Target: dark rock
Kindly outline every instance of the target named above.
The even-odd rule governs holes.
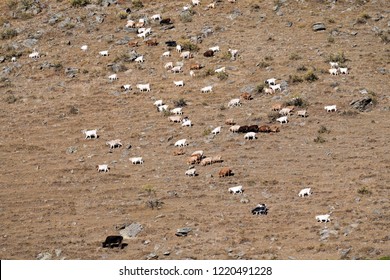
[[[204,27],[201,31],[202,36],[205,38],[213,34],[214,31],[213,30],[211,27]]]
[[[326,30],[326,28],[325,24],[318,22],[320,23],[314,23],[312,26],[312,30],[316,32],[319,31]]]
[[[287,27],[290,27],[294,24],[292,22],[288,22],[284,25]]]
[[[364,111],[370,109],[370,108],[373,104],[372,99],[371,97],[364,97],[364,98],[357,100],[352,101],[350,104],[351,107],[360,111]]]
[[[177,231],[175,235],[178,236],[187,236],[188,233],[192,231],[192,228],[186,227],[184,228],[177,229]]]
[[[65,69],[65,73],[67,76],[72,78],[75,77],[79,70],[80,69],[72,67],[68,67],[66,68]]]
[[[1,56],[0,59],[0,63],[3,63],[5,61],[5,57],[3,56]]]

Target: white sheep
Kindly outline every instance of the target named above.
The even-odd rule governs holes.
[[[126,91],[131,90],[131,85],[130,84],[126,84],[124,85],[123,86],[122,84],[121,89],[124,89]]]
[[[169,111],[168,110],[169,105],[164,104],[166,105],[161,105],[157,107],[159,112]]]
[[[141,55],[137,57],[134,61],[138,63],[143,63],[144,61],[144,57],[145,56]]]
[[[150,89],[150,85],[149,83],[147,84],[137,84],[136,86],[141,92],[144,91],[148,91],[149,93]]]
[[[243,193],[243,188],[240,184],[240,186],[232,187],[228,188],[229,193],[235,194],[239,193]]]
[[[131,20],[128,20],[126,24],[126,27],[129,27],[134,28],[135,26],[135,21]]]
[[[221,130],[221,126],[219,126],[215,128],[211,131],[211,134],[215,134],[213,135],[219,134]]]
[[[163,53],[162,56],[163,57],[170,57],[171,55],[170,51],[167,51]]]
[[[297,110],[297,115],[301,117],[308,117],[308,115],[307,110],[299,110],[298,112]]]
[[[98,172],[108,172],[109,170],[109,168],[107,164],[101,164],[103,165],[98,165],[97,168]]]
[[[337,69],[339,66],[338,62],[329,62],[329,63],[331,67],[332,68]]]
[[[279,112],[279,113],[281,116],[285,116],[290,115],[290,114],[292,110],[293,109],[289,108],[285,107],[287,108],[282,108]]]
[[[192,0],[192,4],[193,6],[198,5],[200,5],[200,0]]]
[[[88,46],[87,45],[83,45],[82,47],[81,45],[81,50],[83,51],[87,51],[88,50]]]
[[[269,85],[275,85],[276,83],[276,79],[274,78],[270,78],[265,81],[265,83]]]
[[[244,139],[249,140],[257,139],[256,134],[255,132],[249,132],[244,135]]]
[[[221,73],[226,71],[226,67],[222,67],[217,69],[216,68],[215,73]]]
[[[240,125],[234,125],[230,127],[229,130],[230,131],[234,133],[238,133],[238,131],[240,127]]]
[[[173,62],[167,62],[164,66],[164,68],[168,70],[172,68],[173,68]]]
[[[151,18],[153,20],[160,20],[160,22],[162,18],[160,14],[154,14],[156,15],[152,15]]]
[[[143,164],[144,162],[142,157],[133,157],[131,158],[128,159],[133,163],[131,164]]]
[[[97,130],[95,129],[93,130],[82,130],[82,133],[85,134],[85,139],[89,139],[88,138],[90,139],[99,137],[97,135]]]
[[[231,60],[235,60],[238,54],[238,50],[234,49],[230,49],[228,50],[231,55]]]
[[[197,174],[196,175],[196,170],[197,169],[193,168],[188,170],[185,172],[185,175],[190,176],[196,176]]]
[[[182,49],[181,45],[177,44],[176,47],[176,51],[180,53],[182,52]]]
[[[204,93],[212,92],[212,88],[214,87],[211,86],[208,86],[201,88],[201,92]]]
[[[213,46],[215,47],[210,47],[209,50],[212,50],[214,52],[219,52],[220,50],[219,46]]]
[[[330,70],[329,68],[329,73],[332,75],[338,75],[339,71],[338,68],[331,68]]]
[[[339,68],[340,75],[341,74],[348,74],[349,72],[348,73],[348,68],[344,67],[346,68]]]
[[[39,52],[36,51],[32,52],[30,55],[29,53],[29,58],[36,59],[40,58],[40,56]]]
[[[188,144],[186,139],[183,139],[179,140],[175,142],[174,146],[181,147],[187,146]]]
[[[177,108],[172,109],[170,112],[176,115],[182,115],[183,114],[182,109],[181,107],[177,107]]]
[[[327,105],[329,106],[325,106],[324,109],[328,112],[332,112],[332,111],[336,112],[337,110],[337,109],[336,105]]]
[[[182,123],[182,127],[191,127],[192,125],[192,124],[191,120],[187,119],[183,119]]]
[[[117,74],[113,74],[109,76],[108,75],[108,79],[111,81],[117,80],[118,79]]]
[[[190,51],[184,51],[186,52],[182,52],[180,55],[180,57],[184,59],[188,59],[192,57],[192,53],[191,55]]]
[[[310,196],[312,194],[311,189],[312,188],[305,188],[301,190],[298,195],[300,197]]]
[[[182,80],[178,81],[174,81],[175,86],[183,87],[184,85],[184,81]]]
[[[268,86],[275,92],[276,92],[276,90],[282,91],[281,90],[281,85],[280,84],[277,84],[273,85]]]
[[[16,60],[17,60],[15,56],[14,56],[11,58],[11,62],[16,62]]]
[[[324,214],[326,215],[319,215],[315,216],[315,217],[318,223],[319,222],[330,222],[330,215],[328,214]]]
[[[108,56],[109,55],[108,50],[103,50],[105,51],[101,51],[98,53],[102,56]]]
[[[181,116],[175,115],[177,116],[169,116],[168,119],[170,122],[178,123],[182,122],[183,118]]]
[[[176,66],[171,69],[169,70],[173,73],[178,73],[182,72],[182,66]]]
[[[152,104],[157,107],[164,105],[163,104],[163,100],[157,100]]]
[[[239,98],[235,98],[237,99],[233,99],[229,101],[228,106],[228,107],[232,107],[241,106],[241,103]]]
[[[278,118],[275,120],[281,123],[281,124],[286,123],[288,123],[288,117],[287,116],[283,116]]]

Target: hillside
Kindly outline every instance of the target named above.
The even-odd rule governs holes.
[[[191,1],[95,1],[85,6],[72,6],[69,0],[9,1],[0,3],[0,90],[1,124],[0,152],[3,165],[0,182],[1,259],[228,259],[377,259],[390,256],[389,145],[390,31],[389,4],[387,0],[355,1],[256,0],[216,1],[215,9],[208,9],[206,0],[186,13],[182,8]],[[276,133],[258,133],[256,140],[245,140],[243,133],[232,133],[224,121],[231,117],[239,125],[277,125],[281,130]],[[102,248],[101,244],[108,235],[118,235],[120,226],[138,223],[144,228],[136,236],[125,240],[126,248]],[[275,103],[294,103],[309,113],[307,118],[290,115],[288,124],[278,124],[271,109]],[[172,109],[179,103],[194,125],[186,127],[168,121],[168,112],[158,112],[153,103],[161,98]],[[199,176],[191,177],[183,175],[188,168],[187,159],[195,150],[203,150],[206,156],[222,156],[223,162],[206,166],[194,165]],[[168,47],[164,42],[173,40],[192,50],[193,58],[184,60],[183,72],[175,74],[164,69],[165,63],[183,61],[174,47]],[[137,20],[145,16],[152,33],[147,39],[156,39],[158,46],[148,46],[136,35],[136,29],[124,27],[128,19]],[[263,94],[264,80],[273,77],[282,85],[282,90],[270,95]],[[349,74],[332,76],[328,73],[330,60],[336,60],[349,69]],[[251,93],[253,100],[241,100],[242,106],[228,108],[228,102],[246,92]],[[174,155],[176,141],[185,138],[188,142],[184,155]],[[265,203],[269,209],[268,215],[252,215],[251,211],[258,203]],[[154,13],[173,20],[173,25],[163,25],[149,19]],[[360,110],[353,107],[350,102],[370,97],[371,103]],[[110,150],[105,141],[121,138],[123,147]],[[98,129],[98,139],[86,139],[81,130]],[[318,223],[314,216],[331,212],[331,223]],[[234,176],[219,178],[220,167],[231,167]],[[217,44],[222,50],[209,58],[202,54]],[[311,187],[314,194],[305,198],[298,197],[299,190]],[[227,189],[239,185],[243,186],[244,194],[230,194]],[[190,65],[195,63],[205,65],[190,78]],[[150,83],[151,92],[140,92],[135,84]],[[134,166],[128,158],[142,156],[145,164]],[[177,228],[192,228],[187,236],[175,236]],[[97,164],[109,164],[108,173],[97,173]],[[143,64],[130,61],[136,55],[145,55]],[[328,105],[337,105],[337,112],[328,113],[323,108]],[[327,30],[313,31],[314,23],[323,23]],[[238,59],[231,59],[228,49],[238,49]],[[201,93],[200,88],[213,85],[212,93]],[[34,49],[40,53],[40,59],[28,58]],[[213,70],[226,66],[226,73],[217,75]],[[211,135],[211,130],[222,125],[221,134]],[[184,87],[176,87],[172,81],[184,80]],[[116,72],[119,80],[109,81],[108,76]],[[131,84],[132,91],[120,89],[123,84]],[[99,56],[102,50],[109,50],[109,56]],[[171,57],[160,56],[167,50],[171,50]],[[89,50],[83,52],[80,47],[86,44]],[[138,46],[129,46],[137,40]]]

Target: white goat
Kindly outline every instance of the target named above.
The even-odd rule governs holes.
[[[243,188],[240,184],[240,186],[232,187],[228,188],[228,191],[231,193],[235,194],[239,193],[243,193]]]
[[[182,123],[182,127],[191,127],[192,125],[192,124],[191,120],[187,119],[183,119]]]
[[[197,169],[193,168],[188,170],[185,172],[185,175],[190,176],[196,176],[197,174],[196,175],[196,170]]]
[[[348,74],[348,68],[339,68],[340,75],[341,74]]]
[[[113,74],[109,76],[108,75],[108,79],[112,81],[117,80],[118,79],[117,74]]]
[[[109,55],[108,50],[104,50],[106,51],[101,51],[98,53],[102,56],[108,56]]]
[[[226,71],[226,67],[222,67],[217,69],[216,68],[215,73],[221,73]]]
[[[87,51],[88,50],[88,46],[87,45],[83,45],[82,47],[81,45],[81,50],[83,51]]]
[[[182,119],[184,119],[180,116],[169,116],[168,119],[170,122],[178,123],[182,122]]]
[[[108,172],[109,170],[109,168],[107,164],[101,164],[103,165],[98,165],[97,168],[98,172]]]
[[[211,132],[211,134],[215,134],[213,135],[219,134],[221,130],[221,126],[214,128]]]
[[[168,70],[172,68],[173,68],[173,62],[167,62],[164,66],[164,68]]]
[[[276,90],[282,91],[281,90],[281,85],[280,84],[277,84],[273,85],[268,86],[275,92],[276,92]]]
[[[134,28],[135,26],[135,21],[131,20],[128,20],[126,24],[126,27],[129,27]]]
[[[195,72],[192,70],[191,69],[189,73],[191,77],[194,77],[195,76]]]
[[[288,121],[288,117],[287,116],[283,116],[278,118],[275,120],[281,123],[281,124],[289,122]]]
[[[276,83],[276,79],[274,78],[270,78],[265,81],[265,83],[269,85],[275,85]]]
[[[123,146],[120,139],[114,139],[116,140],[111,140],[106,142],[106,146],[107,144],[110,148],[111,149],[118,147],[118,148]]]
[[[209,50],[212,50],[214,52],[219,52],[220,50],[219,46],[213,46],[215,47],[210,47]]]
[[[305,188],[301,190],[298,195],[300,197],[310,196],[312,194],[311,189],[312,188]]]
[[[315,217],[318,223],[319,222],[330,222],[330,215],[328,214],[324,214],[326,215],[319,215],[315,216]]]
[[[192,57],[192,53],[191,55],[190,51],[184,51],[186,52],[182,52],[180,55],[180,57],[184,59],[188,59]]]
[[[324,109],[328,112],[332,112],[332,111],[336,112],[337,110],[337,109],[336,105],[327,105],[329,106],[325,106]]]
[[[85,135],[85,139],[89,139],[88,138],[90,139],[99,137],[97,135],[97,130],[95,129],[93,130],[82,130],[82,133],[86,134]]]
[[[38,59],[40,56],[39,52],[36,51],[32,52],[30,55],[29,53],[29,58],[36,59]]]
[[[231,60],[235,60],[236,59],[238,54],[238,50],[234,49],[230,49],[228,50],[231,55]]]
[[[131,158],[128,159],[133,163],[131,164],[143,164],[144,162],[142,157],[133,157]]]
[[[165,104],[166,105],[161,105],[157,107],[159,112],[162,112],[167,111],[169,106]]]
[[[234,125],[230,127],[229,130],[230,131],[234,133],[237,133],[240,127],[240,125]]]
[[[330,70],[329,68],[329,73],[332,75],[338,75],[339,71],[338,68],[331,68]]]
[[[183,114],[182,109],[181,107],[177,107],[177,108],[172,109],[170,112],[176,115],[182,115]]]
[[[126,91],[129,90],[131,90],[131,85],[129,84],[124,84],[126,85],[123,85],[120,87]]]
[[[244,139],[249,140],[257,139],[256,134],[255,132],[249,132],[244,135]]]
[[[142,55],[140,56],[138,56],[134,61],[139,63],[143,63],[144,61],[144,56]]]
[[[192,0],[192,4],[193,6],[198,5],[200,5],[200,0]]]
[[[241,106],[241,103],[239,98],[235,98],[237,99],[233,99],[229,101],[228,106],[228,107],[232,107]]]
[[[176,66],[171,69],[169,70],[173,73],[178,73],[182,72],[182,66]]]
[[[175,86],[183,87],[184,85],[184,81],[182,80],[178,81],[174,81]]]
[[[201,92],[204,93],[212,92],[212,88],[214,87],[211,86],[208,86],[201,88]]]
[[[186,139],[183,139],[179,140],[175,142],[174,146],[181,147],[187,146],[188,144]]]
[[[176,51],[180,53],[182,52],[182,48],[181,45],[176,45]]]
[[[297,110],[297,115],[301,117],[308,117],[308,115],[307,110],[299,110],[298,112]]]
[[[164,105],[163,104],[163,100],[157,100],[152,104],[157,107]]]
[[[154,14],[156,15],[152,15],[151,18],[153,20],[160,20],[160,22],[162,18],[160,14]]]
[[[332,68],[333,68],[337,69],[339,66],[338,62],[329,62],[329,63],[331,67]]]
[[[149,93],[150,89],[150,85],[149,83],[147,84],[137,84],[136,86],[141,92],[144,91],[148,91]]]
[[[163,57],[170,57],[171,55],[170,51],[167,51],[163,53],[162,56]]]

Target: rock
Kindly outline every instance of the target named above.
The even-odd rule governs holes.
[[[103,23],[104,19],[104,17],[99,15],[95,16],[95,21],[98,23]]]
[[[61,249],[55,249],[56,258],[57,257],[59,257],[61,255],[62,251]]]
[[[68,67],[66,68],[65,69],[65,73],[68,77],[72,78],[75,77],[79,70],[80,69],[72,67]]]
[[[187,236],[188,233],[192,231],[192,228],[186,227],[184,228],[177,229],[177,231],[175,235],[178,236]]]
[[[33,46],[35,46],[38,42],[38,40],[36,39],[27,39],[23,41],[22,44],[24,46],[28,48],[33,48]]]
[[[124,72],[128,70],[128,68],[126,66],[121,63],[117,63],[113,64],[108,64],[107,67],[112,69],[111,70],[115,73],[122,72]]]
[[[294,24],[292,22],[288,22],[284,25],[287,27],[290,27]]]
[[[254,91],[256,87],[253,85],[245,85],[247,86],[243,86],[240,90],[241,93],[245,93],[245,92],[249,93],[253,93],[253,91]]]
[[[45,253],[39,253],[36,258],[39,260],[50,260],[52,259],[52,255],[48,252],[43,252]]]
[[[171,252],[167,251],[162,254],[165,256],[169,256],[171,254],[169,253]]]
[[[347,249],[342,249],[340,253],[342,259],[346,258],[348,254],[351,250],[352,248],[351,247]]]
[[[211,27],[207,27],[207,26],[203,28],[202,27],[201,33],[204,38],[205,38],[213,34],[214,31],[213,30]]]
[[[280,10],[279,9],[276,13],[277,16],[283,16],[284,15],[282,11]]]
[[[384,68],[378,68],[378,72],[384,75],[385,74],[387,73],[387,70]]]
[[[122,235],[124,239],[128,239],[134,237],[136,237],[143,229],[142,225],[137,223],[133,223],[128,226],[127,226],[123,229],[119,231],[120,235]]]
[[[69,154],[71,154],[76,153],[78,148],[74,146],[70,146],[72,147],[68,147],[66,150],[66,153]]]
[[[0,56],[0,63],[3,63],[5,61],[5,57],[4,56]]]
[[[145,259],[149,260],[154,259],[158,259],[158,255],[155,253],[151,253],[145,257],[147,258]]]
[[[325,24],[324,24],[320,22],[318,23],[314,23],[312,26],[312,30],[316,32],[319,31],[327,30],[326,29],[326,28]]]
[[[360,111],[364,111],[370,109],[369,107],[373,105],[372,101],[373,101],[371,97],[364,97],[364,98],[357,100],[352,101],[350,104],[351,107]]]

